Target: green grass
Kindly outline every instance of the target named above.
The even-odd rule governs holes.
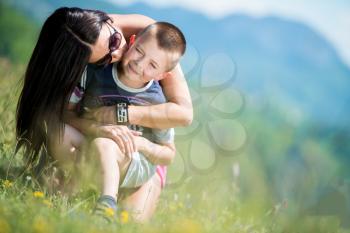
[[[20,87],[20,81],[23,75],[24,67],[11,65],[7,60],[1,59],[0,64],[0,188],[0,233],[11,232],[92,232],[208,232],[253,232],[258,233],[269,232],[347,232],[340,227],[340,221],[335,216],[298,216],[298,212],[294,210],[292,202],[275,201],[264,178],[264,174],[261,170],[249,174],[242,172],[245,181],[250,186],[249,190],[229,175],[231,167],[226,164],[233,162],[231,160],[220,157],[217,168],[205,175],[196,175],[190,172],[181,185],[166,187],[161,196],[156,213],[150,222],[143,225],[133,223],[130,218],[126,221],[125,217],[118,223],[105,223],[90,213],[99,194],[95,184],[86,182],[76,188],[75,192],[69,196],[59,192],[51,193],[47,187],[39,184],[28,172],[18,176],[23,168],[21,152],[14,157],[13,153],[15,145],[15,109]],[[257,167],[259,160],[253,162],[243,153],[242,158],[238,157],[233,160],[239,161],[247,166]],[[186,145],[182,141],[178,146],[179,151],[183,151]],[[176,174],[176,169],[169,173]],[[253,153],[249,149],[247,153]]]
[[[28,173],[18,176],[23,165],[21,161],[22,155],[20,153],[14,157],[15,137],[15,109],[24,70],[24,67],[14,66],[5,60],[1,60],[0,83],[1,90],[0,103],[1,120],[0,131],[0,147],[1,155],[0,166],[1,170],[0,191],[0,232],[112,232],[116,230],[123,232],[137,231],[144,232],[188,232],[219,231],[223,229],[232,227],[243,232],[250,229],[263,229],[263,227],[254,224],[251,219],[245,220],[236,217],[233,211],[226,208],[219,210],[211,199],[193,200],[189,191],[184,188],[167,190],[163,192],[156,214],[150,223],[141,226],[130,221],[125,224],[106,224],[90,214],[99,191],[94,185],[88,184],[70,196],[62,194],[48,194],[47,187],[39,185]],[[265,232],[260,230],[256,232]]]

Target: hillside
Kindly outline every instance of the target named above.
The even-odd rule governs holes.
[[[233,60],[238,74],[234,83],[235,87],[243,91],[248,100],[248,107],[260,105],[273,105],[289,113],[296,121],[309,120],[328,125],[346,126],[348,122],[350,95],[347,89],[350,84],[350,70],[340,59],[333,47],[321,34],[304,24],[274,17],[254,18],[244,15],[233,15],[217,20],[210,19],[203,15],[180,8],[169,8],[163,9],[153,8],[144,4],[136,4],[125,7],[117,6],[104,1],[83,1],[31,0],[24,4],[20,1],[13,1],[15,6],[40,22],[57,7],[64,6],[76,6],[87,8],[100,9],[112,13],[138,13],[148,15],[158,20],[164,20],[172,22],[179,26],[185,33],[190,49],[182,62],[185,68],[191,63],[197,63],[196,70],[185,70],[187,76],[197,82],[203,77],[201,66],[213,56],[219,53]],[[229,69],[223,66],[224,62],[218,60],[211,79],[220,79],[220,71]],[[38,8],[32,8],[31,5],[38,5]]]

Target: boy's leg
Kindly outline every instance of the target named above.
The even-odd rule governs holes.
[[[94,154],[99,158],[101,164],[102,176],[102,195],[110,196],[116,198],[118,191],[119,182],[125,175],[129,165],[131,161],[131,159],[123,154],[116,143],[112,139],[106,138],[97,138],[92,141],[91,145]]]

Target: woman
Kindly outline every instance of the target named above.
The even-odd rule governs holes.
[[[108,15],[104,12],[74,8],[59,8],[46,21],[43,26],[36,45],[26,70],[24,84],[17,107],[17,120],[16,133],[19,140],[19,147],[24,146],[26,150],[28,165],[34,165],[39,159],[39,153],[43,148],[47,148],[53,158],[57,160],[62,167],[73,164],[85,139],[84,135],[95,137],[106,137],[123,144],[129,151],[133,151],[133,135],[127,130],[117,125],[103,125],[91,120],[79,118],[69,106],[68,101],[74,89],[78,84],[88,63],[106,64],[120,60],[127,47],[125,39],[153,22],[150,18],[140,15]],[[192,105],[187,85],[180,68],[178,67],[173,71],[175,78],[162,80],[161,84],[165,95],[169,102],[165,104],[150,106],[129,106],[129,123],[154,128],[167,128],[190,124],[192,120]],[[134,192],[130,193],[125,200],[126,205],[130,208],[141,210],[141,214],[137,216],[137,220],[143,221],[149,218],[153,212],[161,190],[161,178],[157,173],[150,181]],[[115,115],[115,108],[103,107],[91,115],[99,121],[110,121]],[[120,36],[112,34],[106,22],[111,23],[119,32]],[[123,141],[128,136],[131,140]]]

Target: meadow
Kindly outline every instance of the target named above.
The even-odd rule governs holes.
[[[23,153],[13,154],[16,143],[15,136],[15,110],[24,70],[24,65],[14,64],[3,58],[0,63],[0,123],[0,175],[0,232],[141,232],[274,232],[349,232],[342,228],[339,219],[333,216],[318,216],[306,215],[298,216],[299,212],[292,207],[298,203],[288,200],[275,201],[269,180],[258,165],[259,161],[255,161],[246,154],[252,152],[251,146],[247,146],[241,155],[228,158],[219,157],[214,169],[199,174],[196,170],[186,169],[187,164],[182,164],[177,160],[174,165],[170,166],[169,183],[162,194],[155,216],[150,222],[142,225],[134,223],[127,211],[122,211],[114,215],[116,222],[106,223],[90,213],[98,196],[98,188],[91,182],[85,182],[81,184],[69,195],[58,192],[54,192],[46,186],[39,183],[30,171],[24,170]],[[183,152],[189,139],[184,139],[180,137],[177,141],[178,150],[182,155],[178,155],[178,159],[188,160],[184,155],[190,155]],[[308,187],[303,187],[306,194],[313,182],[309,181]],[[179,179],[180,170],[185,174],[183,179]],[[241,173],[236,165],[237,161],[241,163]],[[197,148],[198,152],[204,148]],[[197,168],[201,168],[199,163]]]
[[[15,116],[16,104],[20,89],[24,70],[24,65],[13,65],[7,59],[2,59],[0,65],[0,81],[1,91],[0,102],[1,121],[0,151],[1,155],[0,164],[0,232],[114,232],[216,232],[220,231],[259,232],[269,232],[266,223],[255,220],[253,216],[240,217],[240,206],[235,196],[235,185],[228,183],[227,191],[233,196],[225,202],[225,207],[216,205],[217,198],[210,193],[201,192],[202,186],[196,187],[188,178],[183,184],[164,190],[155,216],[150,223],[143,225],[133,223],[128,212],[124,211],[119,213],[114,217],[119,220],[114,223],[107,223],[92,215],[91,211],[98,196],[98,190],[96,185],[90,183],[82,184],[70,195],[54,192],[38,182],[30,171],[24,169],[23,158],[23,153],[14,154],[16,142],[15,137]]]

